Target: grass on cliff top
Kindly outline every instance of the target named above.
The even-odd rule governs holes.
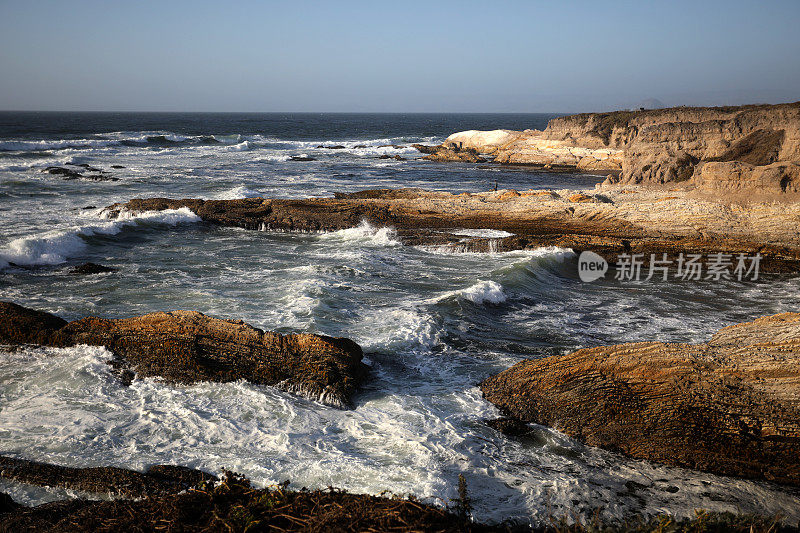
[[[17,509],[4,514],[0,508],[0,531],[118,531],[243,532],[288,531],[323,532],[336,531],[439,531],[443,532],[532,531],[529,527],[507,524],[488,526],[472,522],[469,518],[470,504],[463,478],[459,482],[459,497],[449,509],[424,504],[414,499],[351,494],[333,489],[318,491],[289,491],[286,485],[268,489],[254,489],[246,478],[227,472],[224,480],[205,482],[190,490],[179,494],[138,500],[91,501],[75,500],[46,504],[35,508]],[[793,530],[780,526],[779,520],[745,515],[699,513],[694,519],[677,521],[665,516],[609,526],[596,519],[584,524],[571,524],[563,519],[533,530],[547,532],[581,533],[626,531],[633,532],[710,532],[735,531],[761,533]]]

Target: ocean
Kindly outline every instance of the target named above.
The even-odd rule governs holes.
[[[456,497],[459,473],[465,477],[477,520],[536,522],[567,514],[589,516],[598,509],[609,518],[665,512],[688,517],[697,509],[788,514],[790,521],[800,521],[800,493],[795,489],[716,476],[629,459],[581,444],[553,429],[540,427],[522,440],[507,439],[483,423],[500,413],[482,398],[476,383],[526,358],[541,358],[595,345],[644,340],[702,342],[721,326],[794,309],[800,293],[796,276],[762,276],[760,281],[684,282],[580,282],[572,250],[551,248],[503,253],[449,253],[434,247],[402,246],[392,228],[367,225],[324,234],[283,233],[215,227],[185,209],[109,220],[101,216],[103,206],[142,197],[229,199],[247,197],[303,198],[375,188],[418,187],[456,192],[502,189],[578,189],[594,187],[604,176],[472,164],[423,162],[411,143],[437,144],[453,132],[471,129],[543,129],[553,114],[307,114],[27,113],[0,112],[0,298],[74,319],[90,315],[114,318],[165,310],[190,309],[280,332],[312,332],[352,338],[363,347],[371,375],[349,410],[339,410],[280,391],[243,382],[182,386],[145,378],[123,387],[105,363],[110,353],[98,347],[0,349],[0,453],[71,466],[111,465],[142,470],[152,464],[179,464],[219,473],[224,467],[249,476],[259,487],[289,480],[292,487],[340,487],[354,492],[410,494],[440,502]],[[57,499],[73,493],[0,481],[0,490],[29,505]],[[114,180],[69,179],[42,171],[49,166],[90,165]],[[89,261],[116,268],[117,272],[88,276],[69,275],[68,268]]]

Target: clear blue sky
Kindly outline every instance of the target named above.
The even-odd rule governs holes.
[[[528,112],[575,112],[629,107],[646,98],[656,98],[669,105],[717,105],[800,100],[800,0],[619,2],[585,1],[346,1],[319,2],[287,1],[88,1],[0,0],[0,109],[69,110],[244,111]]]

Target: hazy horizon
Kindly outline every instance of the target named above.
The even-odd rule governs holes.
[[[364,2],[315,3],[239,2],[229,5],[201,2],[111,4],[95,1],[57,2],[48,0],[25,2],[11,0],[0,3],[0,111],[323,113],[570,113],[634,108],[653,98],[668,106],[710,106],[800,101],[800,43],[795,29],[800,17],[800,2],[785,0],[756,4],[743,1],[673,2],[663,6],[629,2],[552,4],[536,2],[433,4],[416,2],[387,6]]]

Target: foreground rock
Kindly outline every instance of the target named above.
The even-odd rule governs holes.
[[[551,169],[569,169],[613,174],[608,183],[659,185],[676,184],[719,199],[751,201],[754,195],[764,198],[800,200],[800,102],[790,104],[708,108],[674,108],[651,110],[580,114],[552,119],[545,130],[510,131],[506,130],[460,132],[449,136],[440,149],[453,145],[493,156],[497,163],[534,165]]]
[[[11,470],[0,470],[0,477],[9,472],[18,474],[28,468],[34,473],[43,472],[47,474],[26,476],[29,483],[83,490],[88,486],[107,494],[125,497],[124,487],[147,486],[148,490],[134,493],[138,499],[98,500],[75,499],[54,502],[32,507],[21,506],[0,492],[0,532],[55,531],[181,531],[185,532],[240,531],[344,532],[359,531],[413,532],[426,531],[449,532],[529,532],[587,531],[583,525],[567,526],[579,516],[573,515],[558,518],[551,515],[531,517],[531,522],[544,524],[536,527],[525,524],[504,523],[496,525],[486,525],[471,519],[471,497],[486,497],[481,492],[471,496],[465,485],[458,498],[443,502],[445,507],[426,504],[412,497],[390,497],[354,494],[335,488],[324,490],[289,490],[288,483],[264,489],[255,489],[245,477],[226,471],[223,480],[189,468],[170,466],[155,466],[144,474],[116,468],[69,468],[14,459]],[[663,515],[655,517],[626,517],[623,524],[602,523],[597,514],[590,518],[593,530],[606,531],[646,532],[747,531],[755,533],[774,533],[793,530],[782,525],[774,518],[697,511],[695,518],[679,520]],[[90,480],[86,483],[74,483],[82,479]]]
[[[354,494],[334,489],[319,491],[292,491],[284,485],[265,489],[255,489],[246,478],[227,472],[223,480],[198,471],[180,467],[164,466],[153,467],[145,474],[117,468],[69,468],[0,457],[0,476],[34,484],[139,498],[94,501],[78,499],[53,502],[31,508],[20,506],[0,492],[0,532],[46,531],[286,531],[502,531],[506,528],[491,527],[471,522],[463,506],[457,504],[446,510],[411,499]]]
[[[73,468],[10,457],[0,456],[0,477],[27,484],[50,487],[59,487],[73,490],[135,498],[176,493],[195,486],[200,483],[219,479],[215,476],[201,471],[179,466],[167,465],[156,465],[151,467],[144,473],[113,467]]]
[[[60,347],[82,344],[104,346],[116,356],[115,366],[130,366],[140,377],[157,376],[173,382],[190,383],[201,381],[227,382],[243,379],[256,384],[271,385],[337,407],[346,407],[365,373],[360,346],[348,339],[309,334],[284,335],[260,330],[239,321],[217,319],[192,311],[180,311],[156,313],[128,319],[105,319],[90,317],[69,323],[51,314],[25,308],[9,302],[0,302],[0,344],[32,344]]]
[[[600,193],[596,191],[528,191],[500,190],[495,192],[454,194],[413,189],[386,189],[337,194],[335,198],[317,198],[290,200],[255,198],[232,200],[170,199],[161,198],[137,199],[105,208],[105,215],[112,218],[122,214],[187,207],[207,222],[256,230],[305,231],[331,231],[357,226],[365,220],[374,225],[395,227],[404,244],[449,246],[454,251],[500,251],[551,246],[594,251],[613,263],[620,254],[668,254],[674,261],[680,253],[762,254],[761,271],[800,272],[800,235],[796,230],[800,204],[779,205],[769,202],[746,206],[730,206],[702,198],[694,198],[686,192],[619,189]],[[502,238],[459,237],[453,230],[461,228],[486,229],[505,231],[515,235]]]
[[[587,443],[638,458],[715,473],[800,485],[800,313],[785,313],[722,329],[706,344],[637,343],[585,349],[563,356],[524,361],[480,384],[484,397],[511,417],[556,428]]]

